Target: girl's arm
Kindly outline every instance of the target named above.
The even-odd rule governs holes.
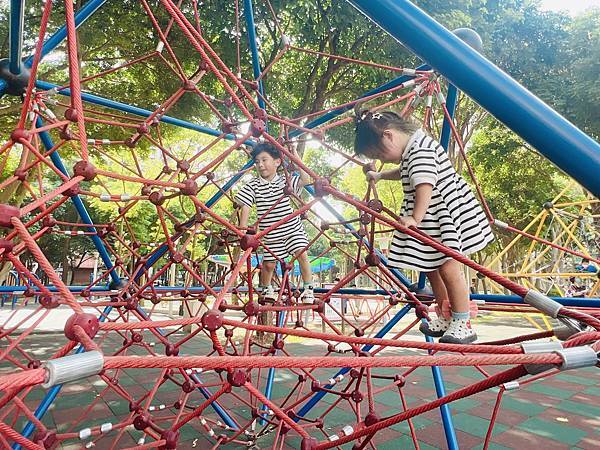
[[[400,167],[382,172],[370,171],[366,173],[367,180],[372,180],[376,182],[382,179],[385,180],[401,180],[401,174]]]
[[[415,204],[412,215],[417,225],[422,221],[431,202],[432,192],[433,186],[428,183],[420,183],[415,188],[416,191],[415,196]]]

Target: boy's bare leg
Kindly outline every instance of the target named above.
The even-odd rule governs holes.
[[[307,253],[304,251],[296,253],[295,255],[299,263],[301,273],[304,283],[308,285],[312,285],[312,272],[309,259]]]
[[[263,261],[262,266],[259,277],[259,281],[261,286],[267,286],[271,285],[272,278],[276,267],[277,261]]]

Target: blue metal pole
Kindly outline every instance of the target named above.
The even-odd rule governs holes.
[[[397,312],[374,337],[377,338],[382,338],[411,310],[411,305],[405,305],[402,309]],[[300,417],[305,416],[327,393],[323,391],[317,391],[299,411],[296,418],[294,419],[297,423]],[[347,367],[340,370],[333,378],[347,373],[352,369]],[[362,351],[368,352],[375,346],[370,344],[363,346]],[[334,385],[326,385],[324,389],[331,389]]]
[[[77,28],[83,23],[98,9],[108,0],[90,0],[80,8],[75,15],[75,26]],[[64,25],[51,36],[44,44],[42,48],[42,58],[56,48],[66,38],[67,32],[66,25]],[[25,62],[26,67],[31,67],[33,60],[33,54]]]
[[[368,17],[447,78],[453,84],[468,95],[555,164],[596,196],[600,198],[600,144],[585,134],[479,53],[407,0],[348,0]]]
[[[344,106],[333,110],[306,124],[302,127],[312,129],[331,120],[352,109],[355,106]],[[391,81],[366,92],[358,98],[363,98],[394,88],[407,81],[414,78],[414,76],[403,75]],[[295,130],[289,133],[291,138],[302,135],[306,132],[299,130]],[[430,65],[424,64],[414,69],[422,71],[431,70]]]
[[[90,236],[94,245],[107,268],[111,269],[113,266],[110,255],[101,239],[96,234],[90,235]],[[94,224],[88,212],[79,195],[76,195],[71,198],[75,208],[80,216],[83,223],[90,225]],[[50,154],[50,157],[55,166],[64,174],[70,176],[60,156],[56,150]],[[40,133],[40,137],[46,149],[49,150],[54,147],[54,145],[48,132],[45,131]],[[114,282],[118,282],[121,280],[115,271],[111,271],[110,275]],[[43,127],[43,122],[39,117],[36,122],[36,127]],[[96,233],[97,231],[92,225],[86,229],[91,232]]]
[[[90,103],[145,117],[149,117],[152,113],[152,111],[103,98],[92,94],[82,93],[82,99]],[[162,122],[199,132],[216,137],[221,136],[222,132],[165,115],[160,117]],[[329,121],[338,116],[353,108],[351,107],[342,107],[325,114],[319,118],[304,125],[304,128],[314,128]],[[367,92],[359,98],[365,97],[390,89],[403,83],[413,78],[412,76],[401,76],[379,87]],[[39,89],[48,90],[60,87],[56,84],[38,80],[35,85]],[[304,131],[296,130],[290,133],[290,137],[297,137],[305,133]],[[70,96],[70,89],[67,88],[57,91],[60,95]],[[230,140],[235,140],[236,136],[232,134],[228,134],[223,137]],[[430,67],[423,64],[415,70],[426,70]],[[249,140],[244,142],[245,145],[255,145],[254,141]]]
[[[260,108],[265,109],[266,107],[264,99],[265,95],[263,80],[259,78],[262,73],[258,48],[258,44],[253,9],[253,4],[252,0],[244,0],[244,13],[246,21],[247,34],[252,61],[254,79],[258,81],[258,87],[257,102]],[[265,390],[265,396],[269,401],[271,398],[275,372],[275,368],[269,368]],[[281,312],[278,315],[278,326],[283,327],[285,320],[285,313]],[[259,423],[264,426],[265,420],[262,416]],[[268,410],[267,406],[263,405],[263,410]],[[274,336],[277,340],[277,335]]]
[[[398,269],[394,268],[388,266],[388,261],[386,257],[378,249],[374,248],[374,252],[378,255],[382,262],[391,272],[398,279],[406,286],[410,286],[410,280],[403,275]],[[339,220],[343,223],[345,220],[337,210],[325,200],[321,200],[322,204]],[[344,223],[344,227],[350,231],[356,237],[363,240],[368,246],[368,241],[365,237],[361,237],[356,230],[351,224]],[[305,188],[310,194],[314,196],[314,189],[310,186],[305,186]]]
[[[82,100],[94,104],[145,117],[149,117],[153,112],[145,109],[106,99],[102,97],[82,92],[81,96]],[[165,115],[160,118],[161,122],[200,132],[209,135],[217,137],[222,136],[222,132]],[[48,90],[59,87],[58,85],[38,80],[35,85],[39,89]],[[66,88],[58,91],[60,95],[70,96],[70,89]],[[236,136],[232,134],[227,134],[222,137],[229,140],[235,140]],[[243,143],[246,145],[255,145],[254,141],[248,140]]]
[[[440,407],[440,412],[442,419],[446,439],[449,450],[458,450],[459,448],[455,431],[452,420],[451,412],[448,404],[445,404]],[[444,397],[446,394],[442,373],[440,367],[436,366],[431,367],[436,393],[438,398]],[[431,343],[434,342],[433,338],[426,336],[426,341]]]
[[[269,368],[265,390],[265,397],[270,400],[272,395],[272,391],[274,380],[275,372],[275,368]],[[278,312],[278,327],[283,328],[285,322],[286,312]],[[260,425],[264,425],[266,419],[261,418],[259,422]],[[268,410],[267,405],[263,405],[262,409],[264,411]],[[279,351],[275,350],[274,356],[276,356]],[[275,339],[278,339],[278,334],[275,334]]]
[[[63,386],[59,385],[53,387],[43,399],[35,412],[35,416],[39,419],[43,417]],[[95,235],[91,235],[92,239],[107,268],[111,269],[113,265],[107,250],[102,240]],[[80,216],[83,222],[89,225],[94,224],[79,196],[72,197],[74,205]],[[237,429],[237,425],[222,407],[214,401],[211,405],[223,420],[232,428]],[[68,176],[69,174],[60,157],[56,150],[50,156],[56,167],[63,173]],[[43,143],[47,150],[52,149],[54,145],[48,133],[44,131],[40,135]],[[29,437],[35,429],[35,426],[30,420],[23,429],[22,436]],[[105,308],[99,320],[104,321],[113,308],[109,306]],[[205,398],[210,398],[211,393],[204,388],[198,388]],[[111,271],[111,278],[118,283],[121,279],[115,271]],[[147,317],[145,311],[140,307],[137,308],[143,317]],[[43,122],[38,118],[35,126],[39,127],[43,126]],[[84,351],[84,348],[80,346],[75,353],[80,353]],[[16,450],[21,449],[20,445],[16,444],[12,447]],[[88,230],[95,232],[95,227],[89,227]],[[162,330],[157,330],[163,334]]]
[[[417,286],[417,289],[424,289],[426,284],[426,276],[424,272],[420,272],[419,275]]]
[[[253,74],[256,81],[259,78],[262,72],[258,50],[258,45],[253,10],[253,5],[252,0],[244,0],[244,13],[246,20],[247,33],[252,60]],[[260,94],[257,99],[260,108],[265,109],[264,95],[265,95],[262,78],[258,82],[258,91]]]
[[[471,300],[477,300],[483,302],[507,304],[525,304],[521,296],[513,295],[477,294],[470,294]],[[596,308],[600,307],[600,297],[575,298],[569,297],[548,297],[564,306],[571,307],[581,307]],[[390,293],[394,294],[398,292],[394,290],[387,291],[380,289],[343,288],[336,292],[341,295],[386,295]],[[0,293],[18,293],[25,290],[24,285],[5,285],[0,287]],[[158,291],[167,291],[175,289],[183,289],[186,287],[182,285],[180,286],[156,286],[154,289]],[[73,292],[80,292],[88,287],[80,285],[67,286]],[[101,286],[97,286],[90,289],[93,292],[108,292],[111,290],[106,287]],[[192,292],[204,292],[205,288],[189,286],[186,289]],[[314,288],[315,293],[327,293],[330,289],[320,288]],[[57,288],[53,286],[45,286],[50,292],[58,292]],[[212,288],[218,293],[222,287],[216,286]],[[248,288],[237,288],[241,292],[245,292]],[[35,295],[41,294],[40,290],[34,289]]]
[[[12,74],[17,75],[21,73],[22,44],[23,38],[24,10],[25,4],[25,0],[11,0],[10,5],[10,14],[9,25],[10,29],[9,34],[9,69]]]
[[[440,143],[444,149],[448,150],[449,143],[451,135],[451,129],[450,122],[448,119],[452,120],[454,116],[455,111],[458,97],[458,89],[454,85],[449,83],[448,86],[448,91],[446,97],[446,107],[448,111],[449,117],[445,117],[444,120],[440,139]]]
[[[458,91],[454,85],[449,84],[446,99],[446,107],[450,116],[444,118],[442,130],[440,139],[440,143],[444,149],[448,150],[451,134],[451,129],[450,122],[454,116],[458,95]],[[418,289],[424,289],[426,282],[426,277],[424,273],[419,273]]]

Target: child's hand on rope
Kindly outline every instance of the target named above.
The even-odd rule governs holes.
[[[375,183],[377,183],[381,178],[381,173],[379,172],[368,170],[365,175],[367,179],[368,182],[372,181]]]
[[[412,227],[416,228],[418,227],[418,223],[414,217],[412,216],[404,216],[399,219],[400,223],[404,226],[408,228]]]

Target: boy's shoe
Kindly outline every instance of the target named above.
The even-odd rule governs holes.
[[[441,337],[447,331],[451,321],[452,320],[441,317],[443,318],[437,318],[428,322],[421,322],[419,329],[420,331],[427,336],[434,337]]]
[[[314,304],[314,300],[315,300],[313,287],[305,287],[303,292],[300,297],[300,301],[305,304]]]
[[[463,344],[469,344],[477,340],[477,335],[471,327],[470,320],[452,319],[447,330],[439,340],[440,343]]]
[[[277,296],[272,286],[270,285],[263,289],[262,293],[263,298],[265,301],[274,302],[277,298]]]

